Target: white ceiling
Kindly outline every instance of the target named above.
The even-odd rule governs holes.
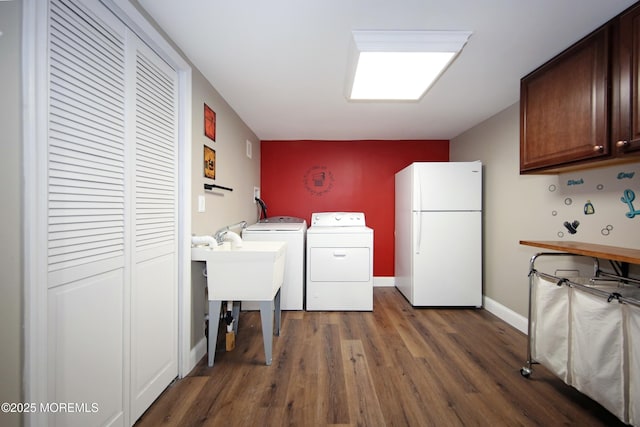
[[[261,140],[451,139],[519,100],[519,79],[635,2],[630,0],[261,0],[138,0],[140,4],[157,22]],[[473,34],[458,58],[419,102],[348,102],[344,96],[349,43],[352,30],[471,30]]]

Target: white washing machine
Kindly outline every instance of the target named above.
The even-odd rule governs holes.
[[[275,216],[264,219],[257,223],[249,226],[241,232],[243,239],[250,241],[287,241],[287,250],[285,264],[284,280],[281,289],[281,310],[302,310],[304,301],[305,277],[305,241],[307,229],[307,224],[305,219],[286,216]],[[242,302],[242,310],[258,310],[260,304],[256,302]]]
[[[366,227],[364,213],[351,212],[312,213],[311,225],[307,232],[307,264],[306,309],[312,311],[371,311],[373,307],[373,229]]]

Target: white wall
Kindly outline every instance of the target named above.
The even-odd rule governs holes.
[[[22,393],[22,287],[22,195],[23,181],[22,177],[21,110],[21,70],[20,57],[22,2],[17,0],[10,2],[0,2],[0,48],[0,121],[2,154],[0,160],[0,231],[0,287],[0,402],[22,402]],[[20,415],[0,413],[0,426],[14,426],[20,424]]]
[[[627,218],[628,206],[620,201],[625,189],[632,189],[637,195],[636,209],[640,209],[640,163],[629,164],[557,175],[519,175],[519,104],[516,103],[452,140],[450,146],[450,161],[482,160],[484,167],[484,295],[522,316],[527,316],[528,300],[528,265],[530,257],[541,250],[519,245],[519,240],[570,240],[640,249],[640,215],[633,218]],[[577,234],[571,235],[562,223],[580,221]],[[596,212],[592,215],[584,215],[584,206],[590,200]],[[632,178],[617,179],[620,173],[633,174]],[[601,230],[610,228],[608,235]]]

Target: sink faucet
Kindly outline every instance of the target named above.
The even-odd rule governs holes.
[[[222,244],[224,240],[224,236],[228,233],[227,232],[234,228],[238,228],[239,227],[243,229],[247,227],[247,221],[241,221],[241,222],[234,224],[226,226],[216,231],[213,237],[218,245]]]
[[[223,239],[224,235],[228,230],[225,228],[218,230],[213,236],[217,244],[217,245],[221,245],[223,243]]]

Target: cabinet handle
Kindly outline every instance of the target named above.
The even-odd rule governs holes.
[[[621,140],[619,141],[617,141],[616,146],[620,148],[623,148],[628,146],[629,145],[629,141]]]
[[[594,146],[594,151],[599,152],[603,152],[604,150],[604,146],[600,145]]]

